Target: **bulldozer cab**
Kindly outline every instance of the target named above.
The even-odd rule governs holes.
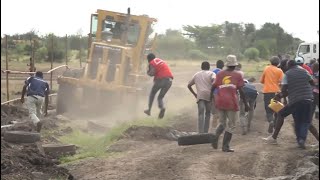
[[[148,44],[148,38],[152,31],[151,25],[157,20],[144,15],[140,16],[132,15],[130,13],[130,8],[128,8],[127,14],[102,10],[97,10],[97,13],[91,15],[90,31],[89,36],[89,42],[91,45],[89,50],[88,67],[86,75],[85,73],[85,78],[102,80],[103,79],[108,82],[114,81],[118,84],[125,84],[131,73],[133,75],[138,75],[141,71],[141,66],[147,46],[152,46],[152,42]],[[107,63],[109,67],[105,69],[107,75],[97,75],[100,63],[105,64]]]
[[[145,15],[138,16],[130,14],[130,7],[126,13],[121,13],[97,9],[97,13],[91,14],[90,22],[89,44],[87,63],[80,76],[65,75],[58,78],[59,89],[58,93],[57,108],[60,112],[65,111],[66,107],[74,106],[78,103],[69,104],[75,100],[73,98],[74,94],[66,92],[74,92],[74,89],[82,88],[82,101],[88,102],[91,101],[98,106],[106,102],[113,102],[112,98],[121,96],[128,92],[135,93],[141,90],[141,82],[145,82],[146,76],[142,69],[142,65],[145,61],[145,53],[153,49],[156,36],[152,40],[149,35],[154,34],[152,30],[152,26],[157,20]],[[102,95],[109,98],[101,98]],[[97,101],[103,101],[102,103]]]

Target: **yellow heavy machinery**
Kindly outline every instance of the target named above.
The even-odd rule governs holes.
[[[128,105],[129,99],[137,97],[138,93],[146,79],[145,71],[142,67],[143,63],[146,63],[145,55],[148,51],[153,49],[156,35],[152,31],[152,26],[157,20],[144,15],[139,16],[130,14],[130,8],[128,8],[127,14],[103,10],[99,10],[91,16],[89,39],[90,48],[88,50],[88,56],[86,65],[80,73],[68,69],[63,76],[58,77],[58,81],[59,87],[57,101],[57,113],[60,114],[68,111],[75,110],[76,112],[83,111],[80,107],[85,107],[95,111],[90,112],[112,111],[112,109],[119,105]],[[154,38],[150,39],[151,34],[155,35]],[[134,104],[130,104],[132,109]]]

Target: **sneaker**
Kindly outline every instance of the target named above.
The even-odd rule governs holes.
[[[277,144],[277,140],[272,137],[273,136],[269,136],[266,138],[261,138],[268,144]]]
[[[313,148],[319,148],[319,142],[310,146]]]
[[[161,119],[164,117],[165,112],[165,108],[163,108],[162,110],[161,108],[158,118]]]
[[[149,117],[150,115],[150,110],[144,110],[144,113],[148,115]]]
[[[268,133],[273,133],[274,125],[272,122],[270,124],[269,122]]]
[[[298,143],[298,147],[302,149],[306,149],[305,145],[305,141],[303,140],[299,140]]]

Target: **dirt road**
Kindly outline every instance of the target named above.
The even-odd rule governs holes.
[[[288,175],[294,173],[298,162],[304,157],[305,151],[297,149],[292,128],[290,123],[286,122],[281,133],[279,140],[279,145],[268,145],[263,143],[261,138],[267,136],[265,132],[267,127],[263,117],[263,111],[259,107],[256,114],[252,132],[245,136],[240,135],[240,128],[237,129],[231,144],[236,152],[232,153],[223,153],[220,149],[216,150],[212,149],[210,145],[199,145],[184,147],[179,147],[175,141],[151,138],[140,142],[138,137],[122,139],[114,145],[117,152],[122,152],[118,155],[107,158],[88,159],[72,164],[66,166],[77,179],[122,179],[139,180],[143,179],[158,180],[170,179],[193,180],[199,179],[204,180],[219,179],[223,180],[228,179],[262,179],[279,176]],[[195,112],[190,111],[190,114],[182,114],[175,127],[179,130],[190,131],[195,131],[196,126]],[[316,142],[310,134],[308,144]]]
[[[64,165],[73,174],[76,179],[127,180],[206,180],[218,179],[221,180],[232,179],[237,180],[250,179],[254,180],[295,174],[297,165],[307,152],[296,148],[295,138],[290,120],[285,123],[278,140],[279,145],[268,145],[263,143],[261,138],[270,135],[266,132],[267,128],[267,123],[264,117],[264,113],[261,96],[260,96],[252,126],[252,130],[248,135],[242,136],[240,132],[239,123],[231,143],[232,148],[236,149],[234,153],[223,153],[220,149],[214,150],[209,144],[189,146],[185,147],[178,146],[176,141],[170,141],[162,138],[148,137],[141,138],[137,137],[123,138],[111,147],[117,154],[107,158],[97,158],[87,159]],[[190,105],[180,105],[185,107],[180,115],[174,117],[175,123],[173,127],[178,130],[183,131],[196,131],[196,127],[197,121],[196,117],[197,111],[195,101],[189,101]],[[191,75],[199,69],[196,67],[191,71],[178,74],[175,80],[177,86],[185,86]],[[315,143],[315,139],[309,133],[308,144]],[[191,94],[184,94],[180,91],[180,97],[191,98]],[[169,101],[169,106],[172,106]]]

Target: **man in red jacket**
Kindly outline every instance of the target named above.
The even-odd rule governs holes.
[[[167,63],[161,59],[160,58],[156,58],[154,54],[150,53],[149,55],[148,53],[147,59],[149,64],[147,74],[150,76],[154,76],[154,84],[150,93],[149,98],[148,109],[144,111],[145,114],[150,115],[151,113],[151,109],[155,95],[160,89],[160,92],[158,96],[158,105],[160,109],[159,118],[159,119],[163,118],[165,112],[165,108],[163,102],[163,98],[170,88],[172,84],[173,76],[171,71]]]

